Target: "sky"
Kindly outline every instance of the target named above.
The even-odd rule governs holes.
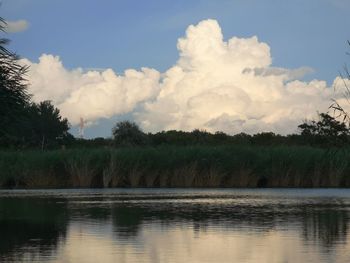
[[[318,112],[326,111],[332,98],[341,99],[341,86],[334,90],[340,81],[337,77],[345,64],[349,61],[347,41],[350,37],[347,18],[350,10],[350,1],[346,0],[248,0],[138,1],[34,0],[2,0],[1,14],[8,22],[7,38],[11,39],[10,49],[15,51],[24,59],[20,62],[30,65],[28,79],[31,84],[29,88],[35,101],[51,100],[72,125],[72,133],[77,135],[77,125],[81,116],[87,121],[86,137],[110,136],[112,127],[117,121],[128,119],[136,122],[146,131],[153,132],[173,129],[182,130],[205,129],[212,132],[220,130],[232,134],[243,132],[251,133],[269,131],[285,134],[297,132],[296,127],[306,118],[315,118]]]

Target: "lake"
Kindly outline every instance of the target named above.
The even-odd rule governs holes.
[[[0,190],[0,262],[171,262],[340,262],[350,262],[349,222],[350,208],[350,190],[338,189],[322,189],[318,190],[302,189],[107,189],[71,190]]]

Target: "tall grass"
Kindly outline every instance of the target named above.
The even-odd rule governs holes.
[[[0,152],[0,187],[9,188],[108,187],[346,187],[350,186],[350,149],[335,150],[301,146],[163,146],[159,147],[149,147],[109,149],[104,148],[45,151]]]

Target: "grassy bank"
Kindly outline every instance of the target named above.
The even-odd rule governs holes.
[[[310,147],[296,146],[193,146],[165,146],[163,147],[152,147],[109,149],[82,149],[46,151],[7,151],[0,152],[0,188],[51,188],[74,187],[350,187],[350,149],[334,150]]]

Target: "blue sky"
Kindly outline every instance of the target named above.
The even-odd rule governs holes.
[[[225,37],[237,36],[244,37],[255,35],[271,46],[274,65],[292,68],[306,65],[315,69],[315,77],[331,81],[347,60],[345,53],[347,49],[346,41],[350,38],[348,15],[350,10],[350,0],[294,0],[288,1],[270,0],[202,1],[198,0],[188,1],[145,1],[129,0],[125,1],[105,0],[94,1],[78,0],[70,1],[58,0],[4,0],[2,6],[2,16],[9,20],[26,19],[30,25],[26,31],[10,35],[12,48],[24,57],[35,60],[43,53],[59,55],[67,67],[112,68],[119,72],[127,68],[153,67],[161,71],[172,65],[177,58],[176,41],[184,32],[187,26],[208,18],[218,19]]]
[[[230,1],[226,0],[214,1],[206,0],[152,1],[139,1],[133,0],[123,1],[101,0],[97,1],[77,0],[72,1],[58,0],[2,0],[1,16],[10,21],[25,19],[29,24],[28,29],[22,32],[7,34],[11,41],[11,48],[23,57],[35,62],[44,53],[58,55],[67,69],[73,69],[79,67],[86,69],[97,68],[112,68],[115,72],[120,73],[129,68],[139,69],[144,66],[163,72],[176,63],[179,53],[176,47],[177,39],[184,36],[187,26],[209,18],[217,20],[222,29],[225,41],[233,36],[246,38],[256,35],[260,41],[265,42],[270,46],[274,66],[292,69],[307,66],[314,69],[314,73],[307,75],[306,80],[317,79],[326,80],[330,86],[341,68],[350,59],[345,54],[349,49],[346,42],[350,37],[348,15],[350,11],[350,0],[264,0],[242,0]],[[106,135],[95,127],[92,135]]]

